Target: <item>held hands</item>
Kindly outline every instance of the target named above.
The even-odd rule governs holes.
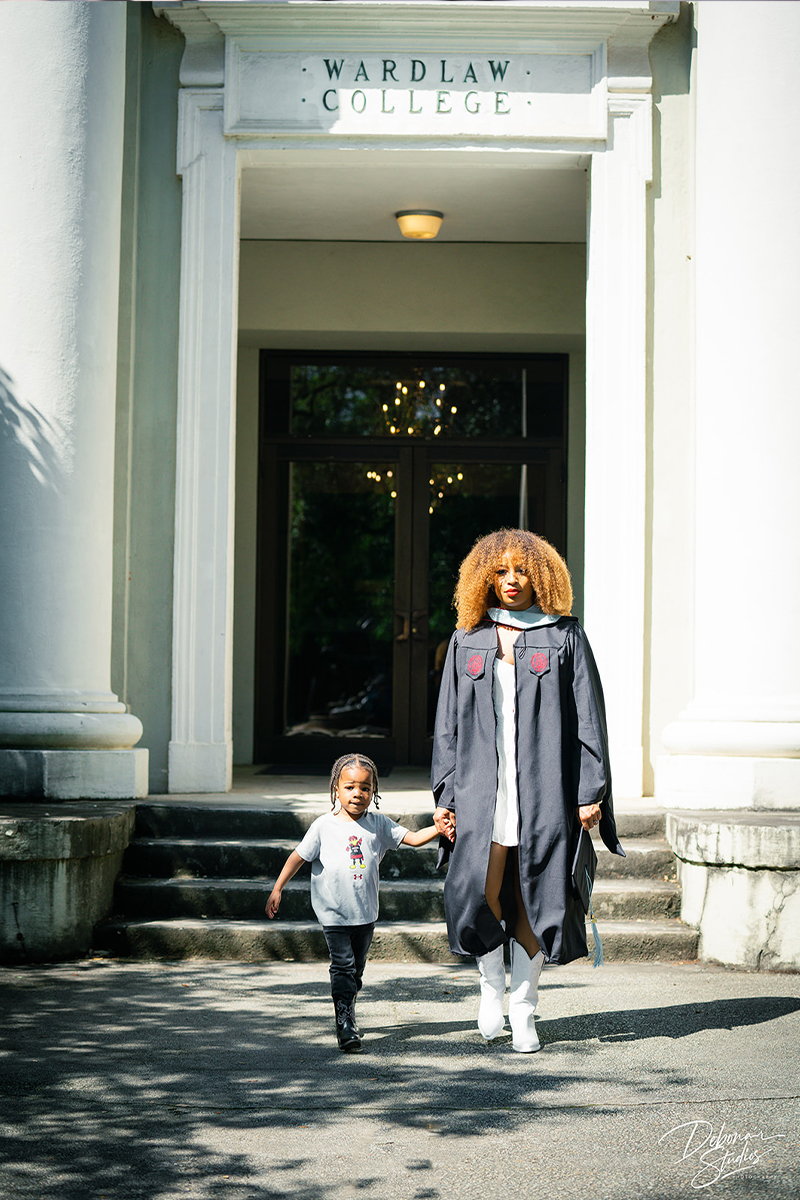
[[[455,813],[446,808],[438,807],[435,811],[433,817],[433,822],[438,832],[448,838],[451,842],[455,842],[456,822]]]
[[[268,899],[265,910],[266,913],[270,919],[274,918],[277,914],[281,902],[282,894],[282,889],[274,888]]]
[[[601,816],[601,810],[600,805],[596,804],[579,806],[577,810],[579,819],[583,828],[589,832],[594,826],[599,824]]]

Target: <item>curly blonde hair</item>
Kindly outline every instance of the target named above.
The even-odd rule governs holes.
[[[543,538],[527,530],[503,528],[479,539],[461,564],[454,598],[458,619],[458,629],[472,629],[484,619],[489,608],[501,606],[493,588],[494,576],[509,555],[531,581],[534,589],[534,602],[547,614],[567,615],[571,613],[573,598],[570,574],[565,562],[552,545]]]

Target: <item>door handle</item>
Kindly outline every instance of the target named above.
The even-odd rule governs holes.
[[[404,642],[408,641],[410,636],[411,618],[409,612],[397,611],[395,614],[396,618],[402,621],[402,629],[401,633],[397,634],[395,638],[396,642]]]
[[[428,615],[427,610],[417,610],[412,613],[411,626],[411,634],[420,641],[426,637],[426,632],[420,632],[418,627],[420,622],[427,619]]]

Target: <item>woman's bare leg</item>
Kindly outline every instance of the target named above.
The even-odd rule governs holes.
[[[504,873],[508,848],[496,842],[492,842],[490,848],[489,862],[487,872],[485,888],[485,894],[488,905],[499,922],[502,918],[502,912],[500,902],[500,894]]]
[[[515,929],[512,936],[525,950],[532,959],[539,951],[539,945],[531,929],[522,896],[519,874],[518,852],[514,850],[513,877],[517,912]]]

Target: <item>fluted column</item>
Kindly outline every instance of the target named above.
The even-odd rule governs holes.
[[[147,752],[132,750],[143,730],[110,690],[114,438],[126,19],[123,3],[11,4],[0,5],[0,100],[3,134],[0,145],[0,507],[0,794],[66,798],[146,795]]]
[[[652,172],[651,95],[621,91],[608,96],[608,139],[604,150],[593,155],[591,167],[586,324],[587,344],[585,573],[585,625],[595,653],[605,689],[611,755],[617,796],[641,796],[643,781],[643,660],[645,571],[646,382],[646,313],[647,297],[646,188]]]
[[[700,1],[698,12],[696,163],[696,493],[695,698],[663,735],[669,753],[659,762],[658,797],[668,807],[707,809],[800,809],[800,555],[797,550],[800,479],[797,463],[800,429],[796,356],[800,230],[797,215],[800,163],[786,148],[795,144],[800,113],[800,100],[794,76],[800,29],[800,5],[779,3],[713,3]],[[691,603],[676,579],[675,604]]]
[[[220,792],[230,789],[232,766],[232,673],[235,405],[235,353],[238,312],[239,168],[236,142],[223,136],[224,103],[221,88],[185,86],[180,95],[178,169],[183,179],[183,194],[173,617],[172,728],[169,749],[169,789],[171,793]]]

